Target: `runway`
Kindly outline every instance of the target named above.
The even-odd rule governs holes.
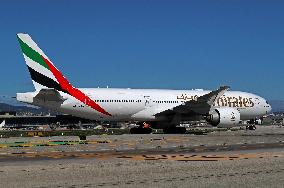
[[[86,141],[79,141],[77,137],[33,138],[13,138],[0,140],[0,187],[75,187],[229,187],[267,187],[273,185],[273,187],[283,187],[284,181],[284,127],[268,126],[270,127],[258,127],[257,131],[238,131],[214,132],[207,135],[148,135],[94,136],[88,137]]]
[[[185,147],[175,149],[171,148],[142,149],[130,150],[111,152],[113,151],[78,151],[60,152],[56,151],[48,152],[26,152],[26,151],[11,153],[0,153],[0,162],[20,160],[22,161],[27,160],[33,160],[56,159],[69,159],[73,158],[80,159],[84,158],[107,159],[111,159],[118,158],[116,159],[149,160],[165,160],[188,161],[208,161],[227,160],[246,159],[250,158],[277,157],[283,157],[282,154],[274,155],[263,155],[259,152],[273,149],[277,149],[281,152],[284,148],[284,142],[280,142],[276,143],[268,143],[248,144],[244,144],[216,146],[199,146],[184,148]],[[209,153],[216,152],[229,152],[233,154],[211,155],[198,155],[199,153],[203,153],[205,152]],[[254,151],[254,153],[247,154],[248,151]]]

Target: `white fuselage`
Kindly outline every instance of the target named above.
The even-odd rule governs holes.
[[[155,114],[171,109],[182,104],[186,101],[192,100],[196,100],[197,98],[210,92],[211,91],[199,90],[173,90],[151,89],[123,89],[103,88],[85,89],[79,89],[92,99],[104,109],[111,114],[111,116],[105,115],[84,104],[75,98],[65,93],[61,92],[60,93],[65,100],[62,104],[53,103],[49,101],[45,101],[35,104],[32,99],[38,92],[20,93],[16,94],[19,101],[52,109],[63,113],[70,114],[75,116],[94,120],[109,121],[158,121],[163,120],[156,117]],[[220,107],[225,106],[237,109],[240,112],[241,120],[247,120],[256,118],[265,115],[271,111],[271,106],[261,97],[250,93],[235,91],[228,91],[214,103],[216,107]]]

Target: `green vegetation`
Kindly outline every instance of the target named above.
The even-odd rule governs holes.
[[[66,130],[46,131],[0,131],[0,135],[2,138],[15,137],[27,137],[38,136],[42,137],[57,136],[81,136],[100,135],[105,135],[103,134],[112,135],[117,135],[128,134],[130,130],[126,129],[108,129],[108,131],[103,130],[99,129],[95,129],[97,130]]]

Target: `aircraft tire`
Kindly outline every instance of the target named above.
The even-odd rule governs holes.
[[[169,127],[171,128],[167,128],[162,131],[166,134],[185,134],[186,132],[186,128],[184,127]]]
[[[246,129],[251,130],[256,130],[256,126],[254,125],[248,125],[246,128]]]
[[[131,128],[130,130],[130,134],[148,134],[152,133],[152,129],[150,128]]]

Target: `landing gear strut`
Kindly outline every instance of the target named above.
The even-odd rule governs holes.
[[[184,127],[171,127],[163,129],[163,132],[166,134],[185,134],[186,132],[186,128]]]

